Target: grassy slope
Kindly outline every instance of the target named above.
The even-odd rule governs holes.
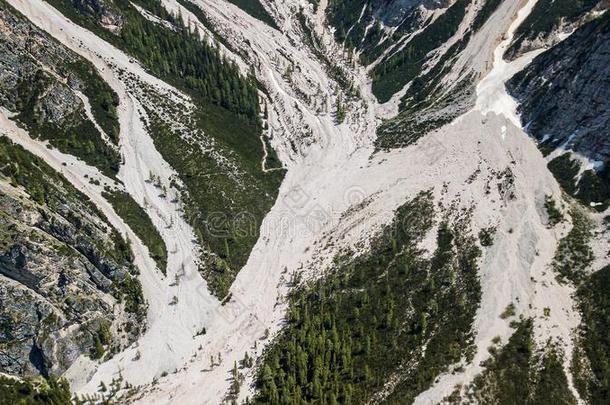
[[[147,247],[152,257],[156,262],[160,270],[165,274],[167,263],[167,251],[166,246],[159,233],[146,213],[128,193],[120,191],[113,191],[111,192],[104,192],[103,195],[112,205],[116,212],[126,223],[142,241]]]
[[[65,65],[64,68],[77,75],[80,80],[84,85],[82,91],[89,100],[93,114],[97,123],[109,137],[114,144],[118,144],[119,140],[119,126],[118,117],[116,109],[119,103],[118,96],[101,77],[91,62],[84,59],[80,59]]]
[[[227,169],[202,153],[198,144],[187,141],[158,120],[153,120],[150,132],[156,147],[173,166],[185,186],[184,201],[187,221],[191,224],[201,245],[215,256],[205,258],[201,269],[211,290],[219,297],[224,297],[238,272],[246,262],[252,248],[258,239],[260,224],[275,200],[283,175],[283,170],[264,173],[259,169],[263,155],[260,139],[255,135],[256,127],[243,120],[232,120],[226,110],[210,105],[201,114],[198,121],[202,130],[217,141],[217,150],[230,150],[237,158],[241,175],[238,180],[226,173]]]
[[[421,119],[426,113],[429,108],[441,108],[447,105],[451,105],[463,90],[467,90],[472,82],[470,78],[466,78],[456,86],[452,92],[442,98],[436,98],[441,81],[446,73],[450,70],[450,60],[459,54],[468,43],[470,35],[468,34],[449,48],[436,65],[425,74],[416,77],[412,80],[409,90],[401,100],[398,115],[385,121],[378,127],[375,145],[378,149],[388,149],[407,146],[426,134],[452,121],[461,110],[457,109],[453,115],[448,113],[432,118]]]

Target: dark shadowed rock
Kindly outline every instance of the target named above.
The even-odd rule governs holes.
[[[508,82],[507,86],[511,94],[518,99],[520,105],[519,110],[522,122],[531,135],[550,144],[581,153],[595,160],[606,162],[610,156],[610,67],[610,15],[607,14],[580,29],[563,42],[534,59],[531,65]]]

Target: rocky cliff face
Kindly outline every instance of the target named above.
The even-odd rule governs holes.
[[[0,180],[0,371],[16,375],[58,375],[64,372],[80,354],[87,353],[93,358],[100,358],[107,349],[118,348],[134,339],[142,328],[145,309],[140,290],[125,288],[137,285],[128,246],[102,215],[88,200],[42,162],[4,138],[0,138],[2,173]]]
[[[0,3],[0,105],[17,115],[18,120],[34,135],[49,142],[62,151],[73,154],[110,176],[117,175],[119,156],[111,142],[116,140],[118,123],[114,123],[109,111],[113,103],[112,92],[87,62],[74,53],[59,44],[9,7]],[[91,114],[86,114],[85,101],[90,104]]]
[[[387,1],[377,0],[369,3],[370,13],[380,19],[386,26],[393,27],[398,27],[415,9],[422,8],[426,10],[434,10],[440,8],[444,8],[448,6],[450,2],[449,0],[399,0]]]
[[[579,152],[595,160],[607,162],[610,157],[610,100],[607,95],[610,91],[610,63],[610,15],[606,14],[576,32],[563,42],[536,58],[529,67],[515,76],[508,84],[511,94],[519,100],[521,119],[530,134],[546,144]]]
[[[561,42],[562,38],[584,24],[600,12],[607,9],[610,5],[610,0],[583,0],[579,1],[567,0],[539,0],[534,6],[532,12],[518,28],[512,43],[505,53],[505,58],[512,60],[531,50],[553,46]]]
[[[112,2],[101,0],[74,0],[73,5],[83,14],[95,18],[108,28],[112,30],[119,30],[123,24],[125,18],[113,6]]]
[[[445,9],[452,3],[448,0],[397,0],[385,1],[381,0],[367,1],[353,1],[335,0],[330,2],[326,11],[330,22],[336,29],[335,35],[337,39],[348,47],[358,50],[363,63],[367,64],[371,63],[385,51],[392,48],[406,36],[421,28],[430,22],[429,16],[438,10]]]
[[[138,336],[145,310],[138,282],[132,279],[133,268],[128,246],[97,209],[81,194],[49,167],[21,148],[1,137],[0,149],[0,371],[20,376],[38,374],[45,376],[62,374],[83,352],[99,358],[111,346],[118,347]],[[0,105],[12,113],[19,122],[37,136],[96,165],[103,171],[113,174],[118,155],[101,135],[113,136],[113,125],[101,118],[106,113],[96,98],[109,90],[103,86],[95,87],[97,75],[91,73],[86,62],[42,32],[2,1],[0,5]],[[90,101],[95,112],[88,116],[84,100]],[[126,285],[136,286],[125,301]],[[121,301],[134,303],[126,313]],[[97,116],[103,129],[93,124],[93,115]],[[120,334],[117,328],[127,331]],[[117,317],[121,318],[112,326]]]
[[[41,90],[33,108],[41,121],[49,119],[53,122],[61,123],[69,116],[78,110],[82,110],[82,103],[63,81],[61,75],[65,76],[66,70],[61,68],[77,60],[76,56],[63,47],[59,46],[49,38],[39,34],[31,24],[13,13],[7,7],[2,7],[0,17],[0,63],[2,67],[0,74],[1,84],[0,99],[4,107],[15,112],[22,109],[27,101],[28,87],[36,87],[33,82],[47,83],[47,88]],[[78,80],[74,75],[70,75],[71,82],[79,89]]]

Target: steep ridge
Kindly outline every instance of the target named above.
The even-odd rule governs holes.
[[[3,136],[0,140],[3,178],[0,182],[2,247],[0,256],[1,290],[2,347],[0,353],[2,372],[23,377],[39,374],[46,377],[62,374],[80,354],[87,354],[96,359],[119,351],[133,342],[144,328],[146,309],[129,246],[101,212],[83,195],[70,185],[67,180],[21,148],[13,144]]]
[[[140,241],[101,196],[105,184],[123,189],[83,162],[32,139],[4,113],[1,124],[8,136],[45,160],[90,197],[116,227],[134,241],[135,264],[140,268],[144,296],[149,302],[148,329],[136,344],[100,365],[82,357],[66,374],[77,393],[140,403],[218,403],[249,398],[264,403],[277,403],[298,386],[305,401],[399,402],[407,397],[418,403],[436,403],[474,393],[494,377],[480,373],[503,360],[499,350],[511,350],[519,336],[526,334],[544,359],[553,358],[554,371],[565,383],[548,393],[569,392],[575,401],[580,401],[583,374],[572,375],[573,330],[580,324],[580,316],[574,307],[572,282],[558,283],[550,265],[564,261],[555,252],[571,257],[570,238],[582,231],[579,216],[564,196],[535,143],[524,133],[516,113],[517,105],[507,94],[503,84],[535,56],[532,52],[510,63],[501,59],[516,30],[537,2],[504,2],[480,22],[471,40],[463,42],[452,68],[438,72],[440,79],[471,76],[469,101],[445,122],[424,129],[402,147],[380,152],[376,136],[380,116],[386,118],[393,112],[372,94],[367,68],[356,65],[324,21],[325,0],[313,7],[298,1],[266,2],[265,7],[278,24],[281,32],[229,2],[219,0],[163,1],[162,6],[191,21],[190,30],[223,39],[219,49],[242,68],[250,66],[260,85],[267,136],[255,139],[272,146],[287,170],[275,201],[256,234],[254,246],[222,302],[212,295],[200,274],[195,231],[181,214],[180,170],[162,158],[169,155],[158,141],[155,124],[171,125],[177,136],[195,136],[201,148],[215,150],[216,144],[188,131],[194,121],[166,118],[172,111],[168,103],[190,111],[192,99],[149,73],[129,56],[90,31],[71,22],[43,1],[10,0],[28,19],[93,64],[119,98],[120,150],[125,159],[118,175],[128,193],[144,208],[168,247],[167,278],[160,273]],[[298,328],[293,290],[313,306],[326,303],[315,291],[354,293],[338,281],[390,252],[388,270],[394,269],[399,243],[383,236],[393,222],[417,213],[415,201],[424,193],[429,199],[428,223],[419,233],[400,239],[400,246],[417,251],[414,290],[399,291],[408,302],[430,287],[436,300],[414,301],[415,313],[390,305],[396,316],[387,318],[389,327],[403,321],[411,343],[404,355],[380,366],[373,358],[352,353],[359,365],[383,374],[384,379],[341,381],[341,389],[313,377],[322,369],[315,360],[305,378],[288,383],[277,366],[294,349],[283,340]],[[441,56],[462,39],[479,15],[471,3],[454,36],[441,44]],[[448,232],[470,242],[477,255],[471,256],[446,239]],[[322,324],[321,328],[344,338],[354,332],[340,323]],[[447,321],[458,302],[464,310],[456,329]],[[591,302],[604,299],[584,283],[581,294]],[[350,314],[359,323],[370,322],[364,310]],[[597,251],[606,250],[608,238],[600,234]],[[362,396],[347,401],[354,383]],[[382,336],[384,318],[369,336]],[[84,173],[101,180],[99,185],[84,181]],[[362,286],[377,294],[374,279]],[[265,165],[263,152],[256,159],[257,170]],[[437,266],[444,259],[464,266]],[[315,357],[306,344],[301,346],[307,356]],[[104,17],[105,22],[121,23],[116,18]],[[526,320],[533,322],[533,331],[528,332]],[[359,333],[349,337],[358,343]],[[599,316],[589,310],[587,318]]]
[[[350,1],[335,0],[329,2],[326,12],[328,16],[329,23],[336,28],[335,38],[349,50],[353,50],[364,65],[379,63],[383,57],[403,47],[410,36],[432,23],[435,18],[444,13],[451,3],[447,0],[398,0],[386,2],[380,1]]]
[[[556,160],[550,165],[559,166],[555,164],[567,156],[559,157],[557,152],[566,150],[589,159],[576,170],[577,174],[576,178],[564,172],[558,172],[565,180],[567,191],[575,195],[587,204],[594,204],[602,212],[608,205],[608,171],[605,166],[609,156],[607,145],[609,110],[606,97],[602,95],[607,93],[607,62],[609,55],[607,39],[610,35],[610,15],[607,13],[582,27],[563,42],[545,52],[535,59],[529,67],[518,74],[508,83],[511,94],[518,100],[521,119],[528,132],[540,142],[540,147],[548,154],[559,148],[552,156]]]
[[[492,63],[492,52],[500,38],[496,35],[507,30],[508,16],[513,15],[524,2],[504,2],[496,0],[468,0],[423,2],[419,1],[367,2],[348,34],[342,34],[345,19],[340,20],[338,16],[354,15],[355,2],[348,3],[338,0],[330,3],[327,11],[330,23],[334,25],[337,39],[345,41],[348,49],[351,42],[342,37],[363,36],[361,44],[356,46],[356,53],[365,64],[373,59],[369,66],[373,94],[384,107],[380,110],[385,121],[378,127],[376,145],[379,150],[406,146],[416,141],[421,134],[437,129],[469,111],[476,104],[475,87],[480,78],[487,73]],[[366,24],[379,28],[362,31],[358,27]],[[369,39],[370,32],[379,30],[379,38]],[[504,24],[500,29],[496,24]]]
[[[118,122],[114,111],[117,102],[116,96],[98,75],[92,65],[39,31],[29,22],[2,3],[2,49],[3,82],[0,92],[4,107],[16,115],[15,119],[27,127],[34,136],[49,141],[51,145],[65,152],[78,156],[89,164],[97,167],[108,176],[116,176],[121,159],[115,147],[118,139]]]
[[[538,2],[528,17],[516,30],[515,37],[510,46],[506,51],[505,58],[512,60],[529,51],[541,48],[547,48],[555,45],[563,40],[576,29],[586,23],[591,18],[608,7],[609,3],[605,0],[586,0],[577,2],[562,0],[543,0]]]

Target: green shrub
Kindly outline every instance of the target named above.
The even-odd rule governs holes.
[[[494,236],[496,232],[496,227],[488,227],[480,230],[478,235],[479,237],[480,244],[484,247],[488,247],[493,245],[494,241]]]
[[[546,210],[548,217],[548,223],[550,227],[553,227],[564,220],[563,216],[560,210],[557,208],[555,200],[550,196],[545,196],[545,202],[544,206]]]
[[[68,382],[64,379],[59,379],[52,377],[47,380],[39,379],[17,379],[4,376],[0,376],[0,403],[8,405],[66,405],[72,403],[70,389]]]
[[[506,319],[508,318],[516,315],[514,302],[513,304],[512,301],[505,309],[500,316],[501,319]]]

